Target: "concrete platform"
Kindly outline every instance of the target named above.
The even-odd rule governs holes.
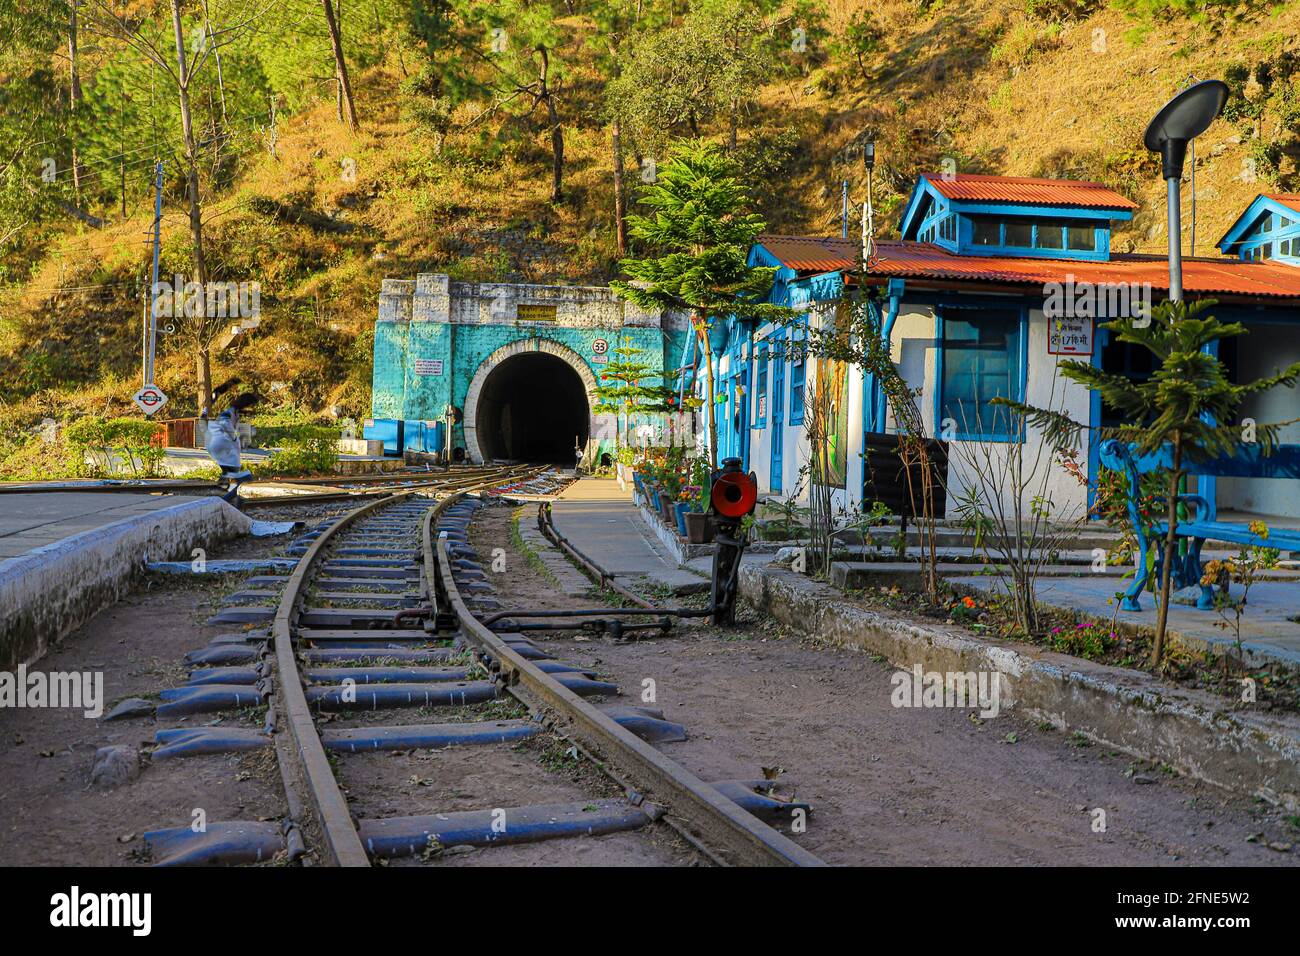
[[[599,565],[620,578],[642,578],[676,592],[707,587],[708,581],[696,572],[680,567],[676,559],[643,521],[630,493],[621,489],[616,479],[582,478],[569,486],[553,504],[552,513],[554,526],[579,549]]]
[[[200,496],[160,495],[108,492],[81,492],[65,491],[58,493],[19,493],[0,496],[0,567],[4,567],[8,560],[69,537],[138,515],[150,513],[189,501],[200,500]]]
[[[144,571],[144,560],[188,559],[194,547],[209,547],[224,539],[250,532],[251,520],[216,497],[65,492],[54,494],[15,494],[0,496],[0,657],[0,670],[37,660],[51,644],[126,593],[133,579]]]

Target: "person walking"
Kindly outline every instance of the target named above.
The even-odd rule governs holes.
[[[221,481],[227,488],[221,499],[232,504],[237,500],[239,486],[252,477],[251,472],[242,466],[240,453],[239,424],[240,414],[257,404],[259,397],[256,393],[248,392],[236,396],[227,408],[208,423],[205,444],[207,453],[221,469]]]

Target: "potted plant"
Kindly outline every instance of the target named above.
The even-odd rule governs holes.
[[[692,500],[695,489],[691,486],[684,486],[678,500],[674,504],[674,516],[679,535],[684,538],[687,536],[685,517],[692,506]]]
[[[710,543],[713,539],[713,525],[708,513],[712,479],[712,470],[706,457],[698,457],[691,460],[690,464],[689,507],[684,517],[685,534],[690,543]]]

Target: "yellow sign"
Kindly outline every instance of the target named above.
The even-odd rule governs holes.
[[[556,321],[556,305],[526,304],[520,303],[517,308],[517,321],[550,322]]]

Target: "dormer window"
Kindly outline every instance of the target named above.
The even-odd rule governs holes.
[[[1238,255],[1244,261],[1288,260],[1288,264],[1294,266],[1293,260],[1300,258],[1300,215],[1300,194],[1259,194],[1218,243],[1221,252]]]
[[[1092,223],[1054,220],[1012,219],[972,216],[972,245],[1016,249],[1062,250],[1093,252],[1097,250],[1096,228]]]

